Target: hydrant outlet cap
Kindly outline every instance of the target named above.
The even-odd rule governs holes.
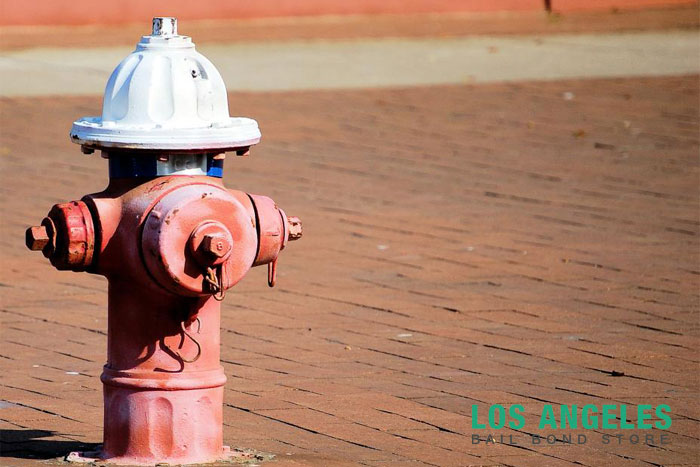
[[[197,52],[191,38],[177,34],[177,19],[168,17],[153,18],[152,34],[142,37],[135,50],[118,65],[108,80],[104,94],[102,115],[82,118],[74,122],[71,131],[71,140],[86,147],[167,150],[230,149],[250,146],[259,142],[261,135],[256,121],[248,118],[230,117],[225,84],[216,67],[205,57]]]

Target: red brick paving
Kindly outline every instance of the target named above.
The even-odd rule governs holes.
[[[282,257],[277,288],[268,290],[263,269],[257,268],[225,299],[221,350],[227,375],[224,439],[231,445],[273,453],[282,465],[456,466],[461,465],[698,465],[699,457],[698,339],[700,194],[699,185],[698,76],[672,78],[599,80],[378,90],[231,95],[232,112],[258,118],[265,137],[249,158],[229,158],[225,182],[231,187],[268,194],[305,221],[305,237]],[[23,228],[42,218],[52,204],[102,189],[106,180],[106,161],[83,154],[66,137],[72,119],[99,111],[100,98],[3,99],[0,186],[3,210],[0,243],[2,300],[0,348],[0,429],[4,430],[1,465],[39,465],[36,461],[100,442],[102,400],[99,376],[106,349],[106,282],[101,277],[54,271],[43,257],[23,249]],[[544,404],[669,404],[673,419],[667,446],[602,445],[601,431],[572,430],[589,436],[587,445],[504,445],[471,445],[471,405],[522,403],[526,407],[527,428],[498,432],[518,436],[535,432],[536,414]]]

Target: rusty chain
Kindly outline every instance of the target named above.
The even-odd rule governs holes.
[[[204,279],[207,284],[209,289],[217,301],[222,301],[225,296],[225,289],[223,283],[223,264],[215,268],[211,267],[207,267],[206,271],[204,275]]]

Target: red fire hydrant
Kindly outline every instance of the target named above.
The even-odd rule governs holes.
[[[41,225],[27,229],[27,247],[42,251],[57,269],[103,274],[108,280],[108,358],[101,377],[104,387],[104,442],[98,453],[72,453],[69,460],[89,462],[99,460],[123,464],[204,463],[226,458],[228,451],[222,440],[223,389],[226,379],[220,360],[220,303],[226,291],[242,279],[251,266],[268,264],[268,284],[274,286],[277,256],[289,241],[301,237],[301,224],[298,218],[289,217],[269,198],[224,188],[221,179],[225,152],[233,151],[242,156],[261,139],[255,120],[229,117],[225,84],[215,67],[195,50],[189,37],[177,35],[175,18],[154,18],[152,35],[142,37],[135,51],[123,60],[110,77],[105,92],[102,117],[84,117],[73,124],[70,137],[88,153],[98,149],[109,162],[110,182],[105,190],[68,203],[54,205]]]

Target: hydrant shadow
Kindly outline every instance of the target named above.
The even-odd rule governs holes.
[[[82,443],[77,441],[48,439],[41,439],[58,436],[65,436],[68,434],[47,430],[25,429],[0,429],[0,457],[14,458],[19,459],[29,459],[46,460],[65,456],[68,453],[74,451],[93,451],[98,449],[99,443]]]
[[[201,330],[201,323],[199,318],[190,316],[190,307],[186,306],[181,306],[174,314],[177,318],[169,323],[165,333],[158,340],[158,345],[162,351],[171,357],[180,367],[176,369],[154,368],[154,372],[175,373],[179,373],[183,371],[185,367],[185,363],[192,363],[198,359],[201,354],[201,346],[195,337],[190,332],[198,334]],[[186,340],[189,340],[195,345],[197,350],[193,359],[189,359],[180,352]],[[179,345],[174,349],[164,340],[171,335],[175,335],[179,336]],[[195,329],[188,331],[187,326],[196,323]],[[179,322],[177,330],[174,329],[174,322]],[[152,354],[151,347],[149,347],[149,354]],[[191,302],[196,303],[197,299]]]
[[[181,356],[174,352],[165,342],[165,337],[162,337],[158,342],[160,349],[166,353],[174,359],[179,365],[179,369],[166,369],[158,367],[153,370],[157,372],[174,373],[179,373],[183,371],[185,363]]]

